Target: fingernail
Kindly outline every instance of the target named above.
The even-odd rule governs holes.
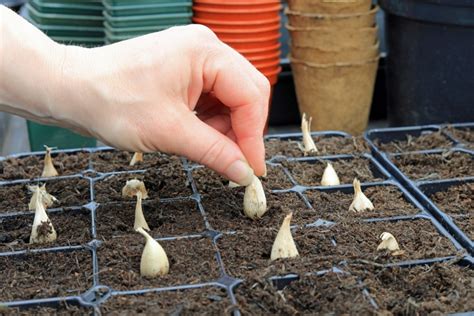
[[[266,176],[267,178],[267,167],[265,163],[264,168],[264,174],[261,176],[265,178]]]
[[[237,160],[229,166],[225,173],[229,178],[231,180],[243,186],[247,186],[251,184],[253,180],[254,173],[252,169],[247,163],[240,160]]]

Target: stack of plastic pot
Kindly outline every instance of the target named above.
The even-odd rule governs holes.
[[[103,18],[102,13],[103,9],[101,0],[30,0],[27,6],[27,16],[31,23],[41,30],[54,40],[61,43],[90,47],[103,45],[104,41]]]
[[[105,9],[104,14],[105,20],[104,24],[106,37],[106,43],[112,43],[163,30],[173,26],[190,24],[192,16],[192,0],[102,0]]]
[[[368,121],[379,57],[377,30],[375,18],[378,7],[372,7],[372,0],[288,0],[289,7],[286,11],[288,18],[288,28],[291,39],[291,54],[290,59],[293,73],[300,112],[304,112],[313,118],[311,127],[315,130],[341,130],[354,134],[360,134],[366,129]]]
[[[254,66],[266,76],[273,86],[277,81],[278,75],[281,71],[280,62],[280,18],[279,13],[281,9],[281,5],[279,0],[194,0],[193,10],[194,14],[193,22],[205,25],[212,29],[221,40],[236,50],[249,60]]]

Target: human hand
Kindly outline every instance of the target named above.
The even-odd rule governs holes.
[[[265,173],[263,131],[266,119],[270,88],[268,80],[238,53],[223,43],[206,27],[197,25],[179,27],[103,47],[90,49],[56,44],[9,10],[2,9],[1,34],[9,43],[9,49],[2,49],[1,72],[11,80],[2,80],[0,87],[0,109],[45,123],[68,127],[83,134],[91,135],[110,145],[124,150],[148,152],[160,151],[182,155],[212,168],[233,181],[246,185],[250,183],[254,169],[256,176]]]
[[[253,171],[248,167],[248,163],[258,176],[265,172],[263,131],[267,116],[270,89],[268,80],[238,53],[217,39],[213,32],[202,26],[193,25],[175,28],[96,49],[71,49],[66,55],[62,81],[66,87],[61,94],[58,112],[69,114],[68,120],[76,121],[79,128],[113,146],[126,150],[147,152],[160,151],[182,155],[206,165],[232,180],[245,185],[250,183]]]

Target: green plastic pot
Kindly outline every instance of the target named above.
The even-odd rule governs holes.
[[[83,15],[102,16],[102,12],[103,8],[102,4],[98,3],[85,4],[69,3],[56,3],[44,2],[44,0],[30,0],[29,2],[32,7],[36,10],[41,13],[52,14],[66,14]]]
[[[43,13],[39,12],[29,4],[27,4],[28,14],[31,20],[38,24],[51,25],[77,26],[94,26],[101,27],[104,20],[102,16],[77,15],[67,14],[51,14]]]
[[[104,27],[105,31],[113,37],[116,36],[126,36],[128,35],[133,36],[137,36],[150,33],[161,31],[169,28],[173,26],[174,25],[158,26],[135,27],[125,28],[117,28],[111,27],[109,23],[108,22],[104,22]]]
[[[157,4],[176,3],[192,3],[192,1],[190,0],[103,0],[103,3],[109,5],[134,5],[153,4]]]
[[[75,45],[85,47],[94,47],[103,46],[104,42],[104,38],[102,37],[98,38],[86,37],[61,36],[60,36],[50,36],[50,38],[59,43],[61,43],[69,45]]]
[[[184,13],[192,13],[192,3],[159,3],[136,5],[110,5],[104,2],[104,7],[108,14],[112,16],[117,17],[137,15],[148,15],[161,14]]]
[[[101,27],[91,27],[69,26],[47,25],[38,24],[30,20],[30,22],[47,35],[51,37],[84,37],[89,38],[93,37],[98,38],[104,38],[104,29]]]
[[[110,16],[105,10],[104,12],[105,20],[109,23],[111,27],[131,27],[154,26],[160,26],[177,25],[190,24],[191,22],[192,13],[161,14],[151,15],[141,15],[122,17],[116,17]]]
[[[62,149],[74,148],[95,147],[96,145],[96,140],[92,138],[81,136],[67,129],[44,125],[29,121],[27,121],[27,126],[31,151],[40,151],[44,150],[44,145],[53,146]]]

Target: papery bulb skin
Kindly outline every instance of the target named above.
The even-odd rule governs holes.
[[[263,216],[267,210],[267,206],[265,194],[263,187],[258,177],[254,176],[251,184],[246,187],[244,197],[244,211],[245,215],[252,219],[257,219]]]
[[[45,154],[43,171],[42,172],[41,177],[54,177],[58,176],[58,173],[52,161],[51,152],[52,148],[45,146],[46,150],[46,154]]]
[[[383,241],[378,245],[377,249],[378,251],[383,250],[388,250],[392,252],[398,251],[400,250],[398,242],[392,234],[387,232],[383,232],[380,236],[380,239]]]
[[[317,148],[311,135],[311,124],[312,120],[311,116],[308,121],[306,118],[306,114],[304,112],[302,116],[301,127],[303,138],[303,145],[301,149],[305,155],[318,152]]]
[[[340,185],[340,181],[338,176],[336,172],[331,163],[328,163],[323,173],[321,184],[323,186],[331,186]]]
[[[38,194],[36,198],[35,209],[35,215],[31,233],[30,238],[30,244],[39,244],[52,242],[57,239],[57,234],[48,216],[44,207],[44,203],[41,198],[41,194]]]
[[[272,247],[271,254],[271,260],[275,260],[281,258],[291,258],[299,256],[298,249],[297,251],[296,245],[292,236],[290,227],[292,216],[292,212],[285,217],[285,218],[276,237]]]
[[[169,261],[167,255],[165,251],[160,244],[149,235],[144,229],[140,227],[136,231],[145,237],[146,242],[142,253],[140,265],[140,272],[141,276],[149,278],[154,278],[165,275],[169,273]]]
[[[372,203],[365,195],[362,191],[361,188],[360,181],[355,178],[353,182],[354,190],[354,198],[349,208],[350,211],[357,212],[361,212],[371,210],[375,209]]]
[[[143,162],[143,153],[141,152],[135,152],[133,155],[129,165],[132,166],[133,166],[138,163]]]

